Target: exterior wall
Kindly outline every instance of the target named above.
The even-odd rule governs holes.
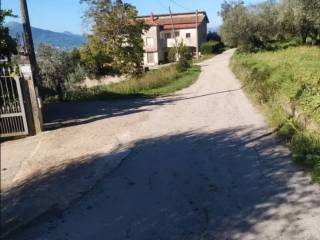
[[[200,47],[202,44],[202,43],[206,42],[207,34],[207,23],[203,21],[199,27],[198,29],[199,43],[199,49]]]
[[[168,51],[168,48],[175,47],[175,40],[173,36],[167,39],[165,37],[165,33],[169,33],[172,35],[172,30],[162,30],[157,26],[151,26],[148,31],[145,32],[142,36],[144,43],[144,66],[154,66],[165,62],[165,55]],[[198,28],[198,33],[195,28],[185,29],[179,29],[174,32],[179,32],[179,36],[175,38],[178,44],[182,42],[187,46],[197,48],[197,33],[198,35],[198,44],[200,49],[201,44],[206,41],[207,31],[207,25],[206,21],[203,21]],[[148,62],[148,53],[154,53],[154,62],[152,63]],[[148,46],[147,42],[147,38],[153,38],[151,46]],[[186,38],[186,33],[190,34],[190,38]]]
[[[159,53],[157,52],[145,52],[144,55],[144,66],[154,66],[159,65]],[[149,63],[148,60],[148,54],[153,54],[154,56],[154,61],[153,63]]]
[[[157,65],[159,64],[159,60],[158,53],[160,42],[159,27],[155,26],[151,26],[148,31],[145,32],[142,36],[144,43],[144,52],[145,50],[144,57],[144,66],[152,66]],[[149,63],[148,60],[147,53],[153,53],[154,55],[154,63]],[[147,43],[147,38],[151,38],[153,43],[152,46],[148,46]]]
[[[176,37],[177,44],[182,42],[186,45],[190,47],[196,47],[196,29],[182,29],[178,30],[175,30],[175,32],[179,32],[179,37]],[[165,33],[171,33],[172,35],[172,31],[170,30],[168,31],[162,31],[161,30],[160,35],[162,38],[160,41],[160,46],[163,48],[167,48],[174,47],[175,45],[175,40],[173,37],[168,39],[165,39],[164,37]],[[186,34],[189,33],[190,33],[190,38],[186,38]]]

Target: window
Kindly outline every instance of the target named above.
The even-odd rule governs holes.
[[[166,39],[170,39],[171,37],[171,33],[169,32],[167,33],[165,33],[165,37]]]
[[[153,38],[151,37],[147,37],[146,40],[146,46],[148,47],[152,47],[153,45]]]
[[[190,38],[191,37],[191,33],[186,33],[186,38]]]
[[[147,62],[150,63],[154,63],[154,53],[147,53]]]
[[[180,36],[180,32],[175,32],[175,37],[179,37]]]

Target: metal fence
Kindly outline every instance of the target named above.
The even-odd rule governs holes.
[[[21,89],[20,78],[19,72],[17,68],[7,67],[0,67],[0,94],[1,92],[0,101],[1,99],[0,108],[0,137],[7,137],[27,135],[28,133],[28,129],[25,111],[23,97]]]

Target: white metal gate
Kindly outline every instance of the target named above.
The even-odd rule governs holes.
[[[0,100],[1,100],[0,107],[0,137],[8,137],[17,136],[28,135],[28,128],[25,111],[23,98],[20,81],[21,80],[19,72],[17,68],[7,67],[0,67],[0,91],[1,95]]]

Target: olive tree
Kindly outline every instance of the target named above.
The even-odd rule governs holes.
[[[48,45],[40,45],[37,51],[37,57],[42,81],[40,86],[45,90],[53,91],[57,94],[60,101],[63,101],[66,91],[67,91],[74,87],[85,78],[85,72],[80,63],[80,55],[79,51],[75,48],[72,52],[63,51]]]

